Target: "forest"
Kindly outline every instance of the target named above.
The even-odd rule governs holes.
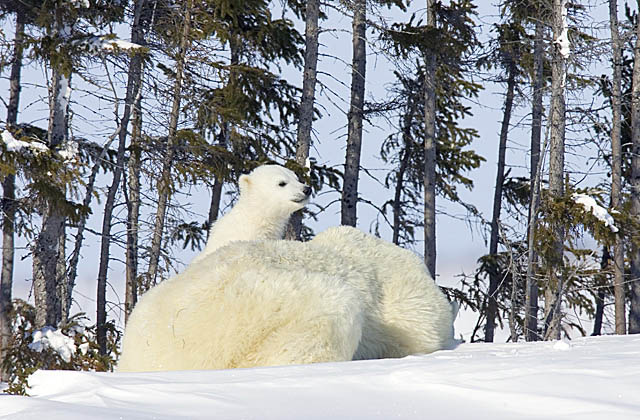
[[[0,113],[0,157],[2,245],[0,296],[0,377],[13,393],[24,393],[28,376],[37,369],[113,371],[126,318],[144,292],[184,268],[183,251],[203,249],[209,227],[235,202],[238,176],[264,163],[279,163],[296,172],[315,192],[311,205],[291,218],[285,239],[307,241],[325,226],[353,225],[423,255],[428,272],[438,281],[437,250],[466,238],[445,238],[451,218],[459,218],[484,239],[485,248],[472,273],[461,274],[456,284],[441,285],[448,297],[477,320],[467,342],[493,342],[501,329],[511,342],[559,339],[567,335],[640,334],[640,23],[637,4],[590,0],[465,0],[343,0],[339,1],[295,0],[1,0],[0,5],[0,98],[7,113]],[[95,313],[83,308],[76,289],[84,272],[90,272]],[[490,188],[471,196],[490,153]],[[492,111],[482,95],[488,90],[499,93]],[[29,282],[28,296],[16,296],[16,284]],[[490,213],[468,197],[486,196]],[[195,201],[203,202],[205,210],[193,210]],[[72,352],[57,351],[67,341]],[[472,117],[491,113],[490,121]]]

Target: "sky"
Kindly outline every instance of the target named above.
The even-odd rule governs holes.
[[[323,117],[314,123],[315,141],[311,154],[318,162],[339,165],[344,159],[344,146],[346,135],[346,109],[348,105],[351,55],[350,19],[330,11],[330,25],[339,29],[322,33],[320,40],[322,56],[319,63],[320,80],[337,95],[329,95],[328,90],[318,89],[320,103],[323,107]],[[473,103],[474,115],[464,121],[462,125],[476,128],[480,134],[471,147],[486,159],[481,167],[469,174],[475,183],[471,192],[460,187],[460,197],[476,206],[486,220],[490,220],[496,168],[498,135],[502,116],[502,87],[493,83],[486,83],[486,88]],[[478,258],[488,251],[484,226],[448,215],[464,216],[465,212],[460,206],[438,199],[438,207],[445,212],[437,217],[437,284],[456,287],[461,273],[472,274]],[[74,89],[71,99],[75,113],[74,122],[77,127],[76,135],[108,136],[113,130],[112,123],[103,119],[112,119],[113,110],[111,104],[91,96],[95,88],[76,77],[72,82]],[[43,81],[49,77],[40,67],[32,65],[24,71],[20,120],[45,125],[47,113]],[[74,309],[87,311],[92,317],[94,311],[95,281],[97,274],[99,242],[94,235],[87,238],[74,297],[81,303]],[[514,167],[511,175],[528,174],[528,150],[529,134],[527,126],[528,105],[516,108],[512,122],[520,121],[524,125],[510,130],[510,141],[507,162]],[[382,177],[386,170],[378,155],[380,143],[390,131],[383,121],[374,126],[365,125],[362,166]],[[384,58],[375,56],[369,48],[367,63],[367,99],[384,97],[385,88],[393,81],[392,69]],[[27,249],[19,249],[15,278],[14,296],[25,297],[29,295],[31,264]],[[110,266],[108,300],[121,303],[124,299],[124,267],[121,261],[112,261]],[[489,35],[490,24],[495,21],[498,10],[494,1],[478,1],[478,25],[480,40],[486,40]],[[183,202],[189,203],[193,212],[204,219],[208,211],[208,190],[195,187],[179,198]],[[360,182],[361,195],[380,205],[392,195],[379,184],[363,173]],[[340,223],[339,204],[333,204],[312,226],[317,232]],[[376,211],[364,204],[358,206],[360,229],[368,232]],[[582,151],[568,156],[569,164],[577,168],[588,164],[588,154]],[[395,10],[381,12],[404,20],[413,12],[421,13],[422,2],[413,2],[407,15]],[[185,249],[176,253],[176,266],[178,270],[192,258],[195,253]],[[284,68],[282,76],[290,82],[301,85],[301,72]],[[97,206],[89,225],[96,230],[100,228],[102,210]],[[590,0],[597,8],[591,13],[606,19],[606,4]],[[316,196],[313,200],[319,203],[325,203],[340,197],[335,193]],[[467,335],[475,320],[472,314],[458,329]],[[8,92],[6,73],[0,83],[0,91]],[[99,180],[100,188],[106,188],[111,180],[107,176]],[[10,34],[14,22],[3,21],[3,28]],[[112,248],[117,259],[122,252],[118,248]],[[383,231],[383,237],[390,240],[390,231]],[[117,310],[109,314],[119,319],[120,314]],[[578,94],[574,94],[574,100],[586,100]],[[24,248],[27,243],[23,240],[17,243]],[[337,102],[343,109],[338,109],[332,102]],[[423,248],[419,245],[415,251],[421,253]],[[590,183],[588,176],[581,185]],[[99,66],[95,66],[96,73],[100,72]]]

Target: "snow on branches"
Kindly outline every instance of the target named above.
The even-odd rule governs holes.
[[[7,152],[21,152],[25,150],[29,151],[36,155],[47,152],[50,149],[42,143],[34,141],[35,142],[26,142],[21,140],[17,140],[8,130],[3,130],[0,136],[0,141],[5,145]]]
[[[60,355],[65,362],[69,363],[72,357],[75,353],[77,349],[73,338],[66,335],[60,330],[49,326],[36,330],[32,335],[33,342],[27,346],[34,351],[41,352],[47,348],[51,349]]]
[[[39,156],[50,151],[50,148],[45,144],[38,141],[25,141],[16,139],[9,131],[5,129],[0,134],[0,144],[3,144],[6,152],[20,154],[29,153],[34,156]],[[76,161],[79,155],[79,147],[77,141],[67,141],[58,148],[56,149],[57,153],[62,159],[64,163],[72,163]],[[2,147],[0,147],[0,155],[2,152]],[[64,98],[69,98],[65,94]]]
[[[101,51],[107,51],[111,52],[116,51],[126,51],[140,49],[145,47],[131,42],[108,36],[93,36],[78,43],[85,47],[90,51],[98,52]]]
[[[620,230],[615,226],[615,222],[613,218],[606,209],[602,207],[591,197],[587,195],[578,193],[574,193],[572,196],[574,202],[583,206],[586,211],[591,212],[591,214],[607,226],[613,233],[617,233]]]

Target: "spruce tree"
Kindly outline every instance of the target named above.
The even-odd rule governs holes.
[[[425,262],[431,274],[435,276],[435,196],[439,195],[461,203],[456,190],[457,183],[471,188],[473,182],[462,173],[466,170],[478,167],[483,159],[472,150],[463,150],[477,134],[473,128],[460,128],[458,120],[469,114],[471,109],[462,103],[462,98],[475,96],[481,87],[468,80],[469,62],[465,59],[477,45],[473,22],[474,6],[468,1],[453,1],[449,7],[437,2],[430,2],[426,22],[416,22],[414,15],[408,23],[394,24],[382,37],[389,42],[394,51],[410,63],[417,59],[421,61],[417,77],[413,75],[414,83],[401,82],[406,95],[420,95],[421,99],[414,99],[421,119],[413,120],[411,124],[421,130],[413,144],[421,146],[419,153],[415,148],[404,148],[412,151],[412,161],[419,162],[421,167],[414,176],[420,176],[424,211],[419,222],[412,225],[422,227],[425,235]],[[475,211],[472,206],[466,206],[471,212]],[[403,184],[410,189],[411,182]],[[399,73],[401,80],[407,78]],[[395,143],[387,142],[388,146]]]
[[[12,332],[10,315],[12,307],[12,294],[15,250],[14,245],[16,206],[15,181],[15,173],[10,172],[5,174],[2,182],[3,194],[0,208],[2,212],[2,264],[0,282],[0,360],[4,360],[4,352],[9,343],[9,338]],[[14,11],[16,22],[10,73],[10,89],[5,130],[15,134],[17,126],[20,96],[22,63],[25,46],[25,28],[27,11],[19,7]],[[7,374],[0,365],[0,381],[7,380]],[[11,168],[12,172],[18,168]]]

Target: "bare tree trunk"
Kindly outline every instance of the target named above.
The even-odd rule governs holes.
[[[436,273],[436,160],[436,88],[436,58],[433,52],[427,50],[425,58],[425,100],[424,107],[425,129],[424,152],[424,251],[425,263],[431,276],[435,279]],[[435,19],[434,0],[427,0],[426,23],[427,27],[435,27]]]
[[[66,285],[67,294],[62,308],[63,312],[68,313],[71,302],[73,289],[75,286],[75,281],[77,277],[77,269],[80,259],[80,255],[84,238],[84,232],[86,228],[87,217],[83,217],[77,225],[75,244],[70,258],[69,265],[66,275],[67,278]],[[83,207],[87,208],[90,204],[94,195],[95,187],[95,181],[104,159],[108,151],[113,140],[119,135],[119,131],[124,128],[120,125],[116,131],[107,141],[103,146],[100,155],[98,156],[89,176],[83,202]]]
[[[618,24],[618,11],[617,0],[609,0],[609,9],[611,40],[613,55],[613,74],[611,98],[612,112],[612,128],[611,132],[612,164],[611,203],[612,208],[618,210],[621,204],[622,176],[621,116],[621,91],[622,69],[622,44],[619,33]],[[626,334],[624,275],[624,247],[621,235],[617,234],[615,238],[613,268],[614,278],[615,314],[616,334]]]
[[[2,231],[3,235],[2,248],[2,268],[0,280],[0,360],[4,359],[4,350],[8,345],[11,334],[11,323],[10,314],[12,306],[12,290],[15,252],[14,243],[16,205],[15,186],[15,175],[10,174],[2,181],[3,193],[2,202],[0,208],[2,212]],[[21,75],[24,46],[24,31],[25,25],[23,12],[17,11],[16,16],[16,24],[13,54],[11,65],[9,102],[7,108],[7,115],[6,128],[11,131],[17,124],[21,86]],[[0,382],[9,378],[0,365]]]
[[[526,285],[526,306],[525,337],[526,341],[536,341],[540,338],[537,330],[538,302],[538,287],[536,277],[536,256],[534,239],[536,228],[538,209],[540,201],[540,192],[542,180],[542,159],[538,159],[536,173],[534,178],[528,225],[528,256]],[[548,144],[548,136],[546,136],[543,146],[541,150],[545,151]]]
[[[311,135],[314,112],[315,90],[317,75],[318,46],[319,28],[319,7],[318,0],[308,0],[306,4],[305,53],[305,60],[303,78],[303,82],[299,122],[297,130],[297,140],[296,161],[300,166],[304,166],[309,157],[310,147],[312,142]],[[298,211],[293,214],[290,221],[291,233],[287,238],[300,240],[302,227],[303,211]]]
[[[36,239],[33,251],[33,273],[34,293],[36,312],[36,327],[42,327],[46,325],[56,325],[61,319],[61,305],[57,298],[58,281],[63,279],[58,278],[58,262],[61,255],[60,242],[60,236],[63,235],[65,218],[54,203],[47,203],[43,210],[43,219],[41,231]],[[51,89],[49,93],[50,109],[48,132],[48,146],[52,150],[67,140],[69,115],[68,111],[71,88],[71,75],[66,76],[59,67],[53,66],[52,71]],[[55,24],[54,37],[59,37],[65,40],[71,36],[69,26],[63,20],[61,11],[58,7],[54,10]],[[66,194],[63,186],[60,190],[62,195]]]
[[[233,33],[229,41],[230,57],[230,68],[228,84],[233,85],[237,83],[238,72],[236,68],[240,64],[241,42],[238,38],[238,34]],[[212,190],[210,206],[208,218],[210,228],[217,219],[219,215],[222,193],[224,182],[221,177],[216,177]],[[231,143],[231,131],[232,129],[230,121],[224,121],[221,128],[221,132],[219,136],[219,146],[226,147]],[[207,233],[208,236],[211,229]]]
[[[16,208],[15,195],[15,175],[7,175],[2,183],[3,189],[3,195],[1,209],[3,213],[2,222],[3,239],[2,262],[2,270],[0,284],[0,360],[4,359],[4,349],[8,346],[11,335],[11,326],[12,294],[13,274],[14,258],[14,228]],[[0,382],[8,379],[7,374],[2,368],[0,363]]]
[[[364,101],[365,87],[366,55],[366,0],[353,0],[353,47],[351,93],[351,101],[348,116],[348,130],[341,209],[341,225],[356,226],[357,220],[358,183],[360,167]]]
[[[497,258],[499,238],[499,224],[502,201],[502,192],[505,176],[506,147],[508,138],[508,134],[516,83],[516,67],[512,57],[508,70],[507,90],[506,94],[504,111],[500,134],[496,181],[494,193],[493,209],[491,225],[489,254],[494,257],[497,263]],[[497,306],[496,295],[500,279],[505,274],[498,271],[498,265],[495,263],[495,270],[491,270],[489,282],[487,314],[487,320],[485,328],[485,342],[493,342],[494,338],[495,320],[497,313]]]
[[[542,22],[538,19],[535,26],[534,55],[534,70],[532,116],[530,179],[532,193],[529,210],[529,227],[528,231],[529,243],[525,299],[525,319],[524,328],[526,341],[536,341],[538,337],[537,328],[538,318],[538,286],[535,277],[535,268],[537,257],[532,242],[538,205],[541,170],[540,165],[540,147],[542,130],[543,102],[543,85],[544,81],[543,66],[543,40],[544,30]]]
[[[593,336],[601,335],[602,323],[604,314],[605,298],[605,289],[607,281],[607,276],[606,271],[608,267],[611,257],[607,246],[603,246],[603,252],[601,262],[601,274],[595,279],[598,280],[598,288],[596,292],[595,301],[596,306],[594,318],[594,325],[592,335]]]
[[[399,241],[401,226],[402,204],[401,200],[405,174],[407,169],[410,156],[410,151],[405,142],[405,145],[398,169],[393,202],[393,210],[392,243],[399,245]]]
[[[640,220],[640,19],[638,19],[636,30],[636,43],[634,47],[634,61],[632,87],[632,165],[631,198],[632,215],[635,221]],[[640,247],[635,240],[631,246],[630,254],[631,266],[631,277],[630,281],[631,293],[629,319],[629,333],[634,334],[640,333]],[[637,237],[639,233],[637,229],[634,233]]]
[[[110,257],[111,229],[113,211],[117,192],[120,187],[120,182],[125,163],[125,153],[127,130],[131,114],[132,108],[138,101],[141,89],[142,65],[142,57],[138,54],[134,54],[131,60],[128,72],[128,78],[124,109],[120,124],[119,139],[116,162],[112,182],[108,190],[103,217],[101,236],[101,244],[99,268],[97,282],[97,309],[96,336],[100,354],[104,356],[107,352],[106,322],[107,318],[106,309],[106,291],[108,266]],[[140,41],[139,31],[140,33],[139,22],[145,0],[139,0],[136,4],[132,34],[132,38],[137,38],[132,42]]]
[[[34,296],[36,312],[36,327],[40,328],[47,325],[55,326],[60,321],[59,304],[57,300],[57,293],[58,255],[60,240],[63,230],[64,218],[55,212],[51,206],[47,206],[43,219],[43,227],[37,239],[33,252],[33,280]]]
[[[156,216],[154,225],[150,255],[148,274],[150,284],[155,284],[157,275],[162,241],[162,234],[164,230],[165,220],[169,200],[171,181],[171,173],[172,163],[175,153],[176,134],[179,118],[184,68],[187,60],[187,53],[190,43],[191,15],[193,8],[193,0],[189,0],[185,5],[184,14],[184,20],[181,33],[180,43],[176,66],[175,81],[172,107],[169,124],[168,131],[167,149],[162,164],[162,171],[158,183],[158,203]]]
[[[540,148],[542,133],[543,103],[544,65],[544,26],[542,22],[538,20],[535,26],[534,53],[534,76],[532,90],[532,109],[531,136],[530,177],[531,187],[533,190],[534,179],[537,173],[538,162],[540,158]]]
[[[66,251],[66,226],[64,222],[61,227],[62,231],[59,237],[58,249],[57,270],[56,269],[57,305],[56,310],[59,314],[59,323],[63,324],[68,323],[72,301],[72,290],[70,290],[70,285],[67,278]]]
[[[219,214],[220,206],[222,195],[223,182],[221,178],[216,177],[216,178],[212,187],[211,196],[210,206],[208,216],[208,221],[210,227],[217,219]]]
[[[415,110],[415,103],[410,99],[410,103],[408,104],[406,112],[403,118],[403,136],[404,148],[398,169],[393,202],[393,210],[392,243],[399,245],[399,239],[401,227],[402,204],[401,200],[404,183],[405,174],[407,170],[411,156],[411,145],[412,141],[410,132]]]
[[[142,116],[141,97],[139,96],[132,112],[132,128],[130,144],[130,152],[128,166],[128,177],[127,224],[126,267],[125,306],[125,323],[126,323],[137,301],[138,293],[138,242],[139,220],[141,200],[140,179],[141,157]]]
[[[550,143],[549,191],[551,200],[561,198],[564,194],[564,165],[565,133],[565,97],[564,93],[566,81],[565,57],[563,55],[558,41],[561,37],[566,23],[566,0],[554,0],[553,7],[553,27],[554,45],[552,63],[552,89],[550,127]],[[553,254],[549,262],[549,277],[551,294],[547,295],[545,306],[546,317],[547,321],[546,326],[545,339],[560,339],[562,314],[561,309],[564,288],[562,271],[563,261],[563,246],[564,230],[560,222],[554,221],[552,227],[554,234]]]
[[[107,352],[106,343],[106,320],[107,316],[106,311],[106,294],[107,276],[110,248],[110,232],[112,221],[113,209],[117,192],[119,187],[123,162],[124,164],[124,143],[121,136],[118,149],[115,169],[111,185],[108,190],[103,217],[101,237],[101,243],[100,258],[97,285],[97,309],[96,336],[100,354],[104,356]],[[125,115],[127,112],[125,106]],[[126,130],[121,131],[126,132]]]
[[[510,338],[511,342],[518,342],[518,335],[516,319],[516,315],[518,310],[517,304],[517,296],[519,288],[521,287],[519,274],[515,269],[512,275],[511,305],[509,316]]]
[[[208,237],[212,226],[218,218],[220,209],[220,205],[222,198],[222,193],[224,182],[222,177],[216,177],[211,190],[211,198],[208,219],[209,229],[207,233],[207,239]],[[230,124],[224,121],[219,138],[219,144],[225,148],[229,143],[230,137]]]

